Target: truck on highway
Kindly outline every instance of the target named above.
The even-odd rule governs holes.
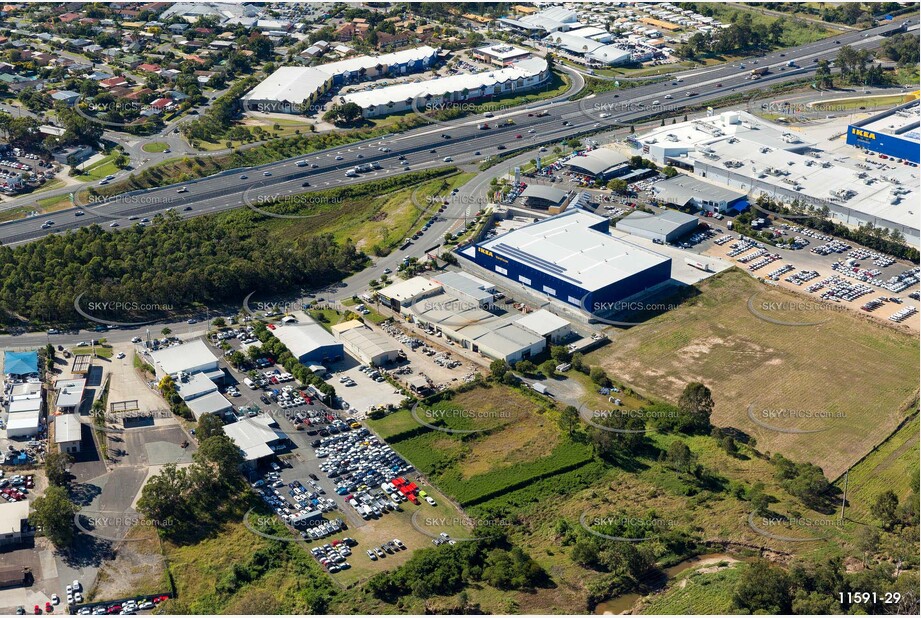
[[[346,170],[345,176],[348,177],[354,177],[358,176],[358,168],[352,168],[347,171]]]
[[[769,71],[768,67],[759,67],[751,70],[751,77],[755,78],[759,77],[768,73]]]
[[[297,161],[296,164],[297,167],[306,167],[308,164],[306,160],[300,160],[302,161]]]
[[[548,112],[550,111],[545,109],[540,111],[535,114],[536,117],[544,117],[549,116],[550,112]]]
[[[490,125],[489,124],[484,122],[484,123],[479,124],[478,129],[481,130],[486,130],[490,129]]]

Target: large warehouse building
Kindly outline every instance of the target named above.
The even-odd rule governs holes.
[[[921,106],[917,100],[877,114],[848,126],[846,142],[851,145],[873,152],[886,155],[893,158],[907,160],[919,165],[921,153],[921,135],[919,135],[919,126],[921,119]]]
[[[310,106],[331,88],[352,82],[362,78],[372,78],[390,75],[401,75],[423,71],[434,64],[438,57],[438,49],[428,46],[421,47],[375,56],[362,56],[313,67],[280,67],[243,97],[244,108],[251,111],[282,113],[306,113]]]
[[[272,332],[302,364],[334,362],[343,358],[343,345],[333,337],[333,335],[312,319],[303,323],[280,325]]]
[[[463,248],[457,253],[480,267],[537,291],[542,295],[580,309],[595,312],[597,307],[625,299],[666,282],[671,279],[671,259],[612,236],[607,218],[579,209],[571,209],[561,214],[530,224],[480,243]]]
[[[831,217],[849,226],[872,224],[877,227],[898,231],[913,246],[921,245],[921,232],[915,205],[919,199],[916,167],[863,156],[852,156],[857,152],[842,143],[810,142],[802,133],[765,121],[746,112],[730,111],[720,114],[654,129],[638,138],[629,138],[634,153],[664,166],[669,165],[690,171],[713,191],[718,187],[747,194],[749,200],[762,195],[779,202],[804,204],[817,210],[827,209]]]
[[[484,99],[489,97],[531,90],[546,82],[551,75],[547,62],[541,58],[528,58],[509,64],[504,68],[486,72],[470,74],[461,74],[350,93],[337,98],[340,103],[354,103],[362,107],[364,117],[377,117],[416,109],[421,111],[442,109],[453,104]]]
[[[378,367],[397,361],[399,357],[399,348],[392,339],[377,331],[372,330],[359,320],[352,320],[331,326],[334,335],[342,344],[345,350],[353,357],[368,365]]]
[[[652,188],[652,192],[658,201],[680,207],[692,206],[705,211],[725,213],[732,211],[742,212],[748,205],[747,194],[709,183],[693,176],[679,174],[671,178],[655,183]]]

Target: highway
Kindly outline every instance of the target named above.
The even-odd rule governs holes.
[[[888,24],[741,61],[744,69],[735,64],[695,69],[678,74],[671,79],[649,85],[588,96],[578,101],[558,101],[521,107],[489,119],[492,129],[480,130],[476,127],[484,118],[463,118],[445,123],[437,123],[401,134],[305,155],[241,171],[226,172],[186,183],[187,192],[180,193],[178,185],[119,195],[108,203],[83,205],[81,215],[74,209],[53,213],[53,225],[43,230],[44,217],[16,220],[0,225],[0,242],[9,246],[94,223],[115,228],[130,225],[129,217],[148,217],[171,208],[185,216],[196,216],[244,206],[244,193],[252,202],[261,196],[295,194],[350,184],[405,171],[397,157],[405,156],[411,171],[446,165],[443,159],[450,156],[454,164],[476,163],[487,156],[500,154],[496,146],[503,143],[510,149],[554,142],[589,132],[624,126],[656,114],[678,115],[687,107],[811,76],[819,59],[833,60],[841,46],[877,48],[883,35],[902,30],[902,24]],[[359,163],[379,162],[382,170],[350,178],[344,172]],[[769,67],[769,74],[751,80],[751,68]],[[293,163],[301,158],[318,167],[297,167]],[[539,109],[551,112],[546,117],[528,116]],[[448,217],[464,215],[458,205],[458,212],[445,212]],[[906,21],[915,31],[917,17]],[[500,125],[507,117],[514,121],[514,125]],[[311,187],[301,187],[306,180]],[[796,66],[786,66],[791,60]]]
[[[500,143],[529,149],[476,176],[461,189],[470,198],[483,198],[490,178],[502,170],[532,159],[539,144],[552,144],[564,138],[605,128],[602,122],[625,126],[662,110],[649,110],[651,102],[672,93],[674,107],[666,110],[675,115],[690,102],[697,103],[804,77],[814,72],[813,58],[833,58],[839,47],[835,40],[858,47],[879,45],[878,34],[894,27],[890,26],[856,33],[758,58],[758,66],[770,66],[770,74],[750,81],[751,61],[743,61],[745,71],[736,66],[721,66],[685,72],[666,82],[585,98],[577,102],[557,101],[503,113],[489,121],[492,125],[506,117],[514,118],[515,125],[483,131],[476,128],[481,118],[458,119],[449,127],[435,125],[394,136],[357,143],[243,171],[234,171],[187,183],[188,193],[177,193],[178,186],[150,190],[97,207],[84,206],[84,215],[76,217],[73,210],[54,213],[55,224],[51,230],[41,230],[42,220],[21,220],[0,225],[0,236],[6,244],[27,242],[45,235],[94,223],[105,227],[116,221],[120,228],[131,224],[129,217],[151,216],[170,207],[183,216],[195,216],[243,206],[245,200],[258,205],[260,195],[284,195],[339,186],[403,172],[398,156],[405,155],[412,171],[447,165],[442,158],[451,156],[454,164],[468,167],[489,155],[500,153],[495,147]],[[425,235],[404,252],[395,251],[345,280],[345,286],[330,294],[319,294],[329,299],[341,299],[362,291],[387,267],[395,271],[404,255],[421,257],[426,249],[441,243],[446,232],[458,229],[463,223],[466,206],[463,200],[452,201]],[[72,344],[95,335],[93,333],[51,335],[32,333],[0,337],[0,347],[28,348],[47,343]],[[382,166],[380,170],[353,178],[345,178],[345,170],[357,164],[376,161]],[[114,330],[104,334],[111,341],[126,341],[136,335],[145,337],[146,327]],[[177,334],[190,338],[202,332],[204,324],[190,325],[181,320],[167,325]],[[536,109],[550,109],[549,117],[527,116]],[[791,59],[803,68],[779,70]],[[302,159],[319,167],[297,167],[294,162]],[[154,337],[165,324],[149,326]],[[699,93],[691,97],[684,96],[687,91]],[[305,180],[310,183],[310,188],[301,187]],[[220,309],[210,315],[221,315]]]

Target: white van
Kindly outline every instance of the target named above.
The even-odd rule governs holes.
[[[248,378],[244,378],[244,384],[249,388],[254,390],[258,388],[258,386],[251,379],[247,377]]]

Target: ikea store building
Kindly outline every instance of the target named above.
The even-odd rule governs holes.
[[[468,246],[458,251],[458,255],[489,271],[532,289],[547,297],[557,300],[591,314],[604,313],[616,307],[616,303],[670,280],[672,259],[611,235],[607,218],[576,208],[516,229],[483,242]]]

